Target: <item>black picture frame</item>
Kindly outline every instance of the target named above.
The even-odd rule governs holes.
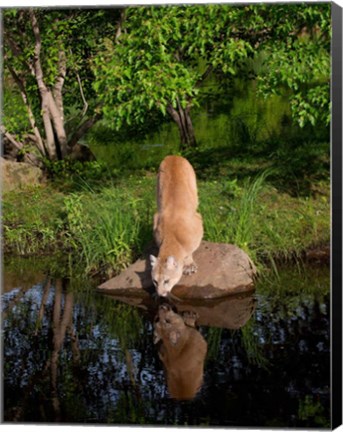
[[[334,430],[342,424],[342,7],[335,3],[332,3],[332,77],[331,90],[332,112],[331,134],[332,150],[331,182],[332,188],[332,219],[331,242],[331,331],[331,394],[332,398],[331,403],[331,425]]]

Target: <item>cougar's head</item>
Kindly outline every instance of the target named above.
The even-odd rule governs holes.
[[[183,266],[178,262],[174,256],[169,256],[165,259],[161,259],[154,256],[150,254],[150,261],[152,269],[152,280],[155,287],[159,296],[165,297],[179,281],[181,279],[183,271]]]

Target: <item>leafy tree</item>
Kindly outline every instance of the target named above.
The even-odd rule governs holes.
[[[257,78],[259,91],[267,97],[270,93],[279,94],[285,91],[289,98],[293,117],[301,127],[309,123],[313,126],[328,125],[330,121],[330,84],[331,58],[330,54],[331,32],[331,4],[305,5],[284,5],[274,8],[269,19],[271,24],[276,30],[275,37],[263,47],[265,59],[264,66]]]
[[[42,156],[51,160],[62,159],[71,154],[79,140],[100,117],[96,110],[96,99],[90,83],[93,76],[88,63],[97,48],[100,39],[111,31],[113,19],[119,12],[115,10],[99,11],[76,10],[10,9],[4,11],[4,58],[6,91],[10,93],[11,87],[16,86],[24,105],[29,125],[29,130],[26,136],[37,148]],[[18,135],[19,119],[10,119],[5,116],[2,131],[15,146],[22,148],[25,137]]]
[[[247,59],[264,54],[264,66],[261,70],[261,75],[253,74],[253,78],[258,80],[260,92],[265,95],[287,88],[290,92],[290,101],[294,116],[302,126],[308,120],[313,124],[328,116],[329,84],[330,4],[311,5],[210,5],[159,7],[142,7],[128,8],[122,21],[120,37],[104,40],[103,51],[95,58],[94,69],[96,77],[95,88],[103,105],[103,112],[107,118],[111,118],[118,129],[124,124],[137,124],[144,121],[155,110],[159,110],[165,117],[168,113],[179,127],[181,146],[195,145],[196,141],[191,118],[191,109],[200,103],[201,87],[209,74],[215,73],[220,83],[238,74],[242,75]]]
[[[104,44],[104,50],[97,56],[94,67],[96,78],[95,88],[102,103],[105,116],[112,117],[118,129],[124,124],[143,122],[152,110],[159,109],[164,115],[168,113],[178,126],[182,145],[195,145],[196,143],[190,112],[193,107],[199,104],[199,89],[209,74],[216,68],[227,74],[235,74],[235,66],[239,60],[247,56],[251,46],[244,40],[236,37],[237,28],[242,25],[242,16],[244,9],[225,5],[221,6],[210,5],[208,6],[149,7],[127,8],[120,37],[115,40],[107,39]]]

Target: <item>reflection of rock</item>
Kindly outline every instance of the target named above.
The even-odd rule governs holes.
[[[252,315],[255,309],[256,300],[252,291],[249,293],[239,294],[213,300],[194,300],[188,299],[184,301],[170,300],[170,301],[176,309],[178,313],[182,313],[188,311],[197,315],[197,324],[203,326],[207,326],[231,329],[237,329],[245,325]],[[110,295],[108,297],[142,309],[152,314],[155,314],[157,305],[151,296],[143,290],[144,296],[116,296]]]
[[[231,329],[238,329],[245,325],[252,315],[252,314],[255,309],[256,300],[252,294],[247,294],[241,295],[232,296],[216,300],[193,303],[192,301],[180,302],[174,302],[178,312],[189,311],[196,313],[198,317],[197,324],[200,325]]]
[[[188,400],[194,398],[201,386],[203,381],[204,363],[207,351],[207,344],[200,332],[194,328],[195,318],[192,314],[188,314],[184,319],[178,314],[172,311],[168,304],[164,304],[159,307],[155,322],[155,343],[161,341],[159,348],[159,356],[164,366],[168,389],[172,398],[180,400]]]
[[[246,253],[236,246],[229,244],[222,244],[203,241],[198,249],[194,254],[194,259],[198,266],[198,273],[183,276],[178,284],[172,289],[172,295],[184,299],[204,298],[209,299],[218,298],[232,294],[250,291],[253,289],[253,280],[256,273],[256,268]],[[150,264],[148,259],[149,253],[155,253],[156,251],[149,250],[146,255],[145,259],[139,259],[127,269],[117,276],[107,281],[98,287],[100,291],[118,295],[135,295],[140,292],[151,289],[152,285]]]

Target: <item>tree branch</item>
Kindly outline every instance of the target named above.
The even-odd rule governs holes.
[[[78,128],[74,133],[68,143],[69,148],[73,148],[78,142],[83,135],[101,118],[101,114],[97,113],[94,116],[89,118],[81,124]]]
[[[32,65],[28,62],[24,60],[23,52],[16,42],[14,41],[8,32],[4,31],[4,41],[8,46],[14,56],[18,58],[21,56],[23,57],[20,60],[23,65],[28,69],[33,76],[34,76],[34,69]]]
[[[55,100],[51,92],[47,87],[44,81],[43,72],[40,57],[42,45],[40,31],[37,19],[33,9],[30,9],[30,15],[32,27],[35,39],[34,56],[34,61],[35,75],[42,101],[42,110],[43,120],[47,138],[47,144],[49,148],[49,154],[51,159],[55,159],[57,155],[58,144],[63,159],[67,152],[67,141],[63,119]],[[56,143],[54,132],[55,132],[58,139]],[[63,58],[61,61],[61,67],[63,70]]]
[[[17,150],[21,150],[23,148],[23,144],[17,141],[13,136],[13,135],[8,132],[2,124],[0,127],[0,129],[1,133],[6,137]]]
[[[81,97],[84,105],[83,110],[81,114],[81,118],[83,118],[85,115],[87,111],[89,106],[85,98],[85,96],[83,90],[82,83],[80,77],[78,73],[76,73],[77,80],[79,85]]]
[[[124,7],[121,11],[120,17],[117,23],[117,28],[115,36],[115,43],[118,44],[120,43],[119,40],[122,33],[122,26],[124,22],[126,17],[126,12]]]
[[[197,87],[201,86],[201,85],[203,82],[210,74],[213,70],[213,66],[210,64],[202,75],[196,83],[195,86]]]
[[[27,110],[30,124],[32,129],[34,133],[36,145],[41,154],[45,157],[46,153],[41,135],[37,126],[33,112],[29,103],[24,83],[10,64],[6,64],[12,76],[19,89],[25,106]]]
[[[63,106],[62,89],[64,84],[66,73],[66,58],[64,50],[60,49],[59,51],[58,66],[58,74],[55,85],[53,89],[53,95],[60,113],[62,120],[64,120],[64,111]]]
[[[24,145],[23,143],[17,141],[13,136],[13,135],[8,132],[4,126],[0,126],[0,130],[1,132],[18,151],[19,151],[23,149]],[[26,156],[28,160],[32,165],[37,166],[37,158],[33,154],[27,153],[26,152]]]
[[[46,92],[47,90],[46,86],[43,80],[43,72],[40,59],[41,49],[42,46],[40,32],[36,16],[33,10],[34,9],[30,9],[30,15],[32,28],[34,35],[35,39],[34,54],[34,64],[35,76],[40,92]]]

